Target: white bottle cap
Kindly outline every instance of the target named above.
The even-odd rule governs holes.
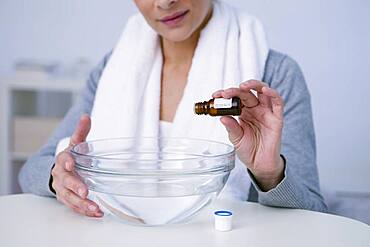
[[[232,215],[233,215],[231,211],[221,210],[220,211],[216,211],[214,212],[215,220],[215,229],[219,231],[230,231],[232,228]]]

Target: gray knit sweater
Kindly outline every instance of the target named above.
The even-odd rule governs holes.
[[[285,101],[284,118],[284,124],[282,140],[282,153],[286,159],[285,178],[274,188],[267,192],[261,191],[251,173],[252,184],[248,200],[271,206],[306,209],[326,212],[326,206],[320,193],[318,176],[316,164],[316,152],[314,131],[309,93],[302,73],[296,62],[286,55],[270,50],[266,65],[263,81],[267,83],[278,91]],[[19,181],[23,191],[45,196],[54,196],[49,186],[51,168],[55,162],[55,151],[57,143],[64,137],[71,136],[82,114],[91,112],[98,82],[104,68],[110,56],[109,53],[98,66],[91,73],[79,100],[69,111],[46,145],[38,152],[28,159],[20,172]]]

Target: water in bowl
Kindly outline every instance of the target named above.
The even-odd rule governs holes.
[[[146,197],[138,196],[131,196],[111,194],[90,190],[89,193],[89,198],[96,202],[98,204],[105,214],[111,214],[127,223],[138,225],[144,225],[151,226],[171,224],[179,223],[187,219],[212,201],[217,196],[217,192],[180,196],[150,196]]]

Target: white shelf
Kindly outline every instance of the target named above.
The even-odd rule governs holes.
[[[50,78],[46,76],[18,76],[11,78],[0,78],[0,195],[3,195],[12,193],[13,189],[12,187],[14,183],[13,179],[16,179],[15,170],[13,166],[13,161],[25,161],[31,154],[28,152],[14,152],[12,151],[10,138],[12,138],[11,134],[12,120],[14,116],[11,105],[13,94],[12,92],[19,90],[42,92],[46,91],[61,92],[68,92],[72,94],[72,102],[75,102],[78,94],[85,84],[87,78]]]
[[[33,154],[29,153],[13,152],[11,156],[9,157],[14,161],[25,161]]]
[[[36,78],[30,78],[15,77],[6,79],[0,79],[0,83],[7,87],[11,90],[21,90],[44,91],[42,90],[56,91],[77,92],[81,90],[85,83],[86,79],[82,78],[78,79],[66,78],[43,78],[45,77],[40,78],[34,77]]]

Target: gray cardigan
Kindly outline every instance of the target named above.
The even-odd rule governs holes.
[[[316,147],[309,92],[302,73],[296,62],[286,55],[270,50],[266,65],[263,81],[267,83],[278,91],[285,101],[284,118],[284,123],[282,139],[282,153],[286,159],[285,178],[274,188],[267,192],[261,191],[251,173],[250,175],[252,182],[248,200],[271,206],[306,209],[326,212],[327,208],[320,193],[318,176],[316,164]],[[91,113],[98,82],[110,55],[109,53],[98,66],[93,70],[88,79],[79,101],[72,107],[52,135],[46,145],[41,148],[38,152],[29,158],[22,168],[18,178],[23,191],[45,196],[54,196],[50,189],[49,185],[51,168],[55,162],[55,151],[57,143],[64,137],[71,136],[82,113]]]

